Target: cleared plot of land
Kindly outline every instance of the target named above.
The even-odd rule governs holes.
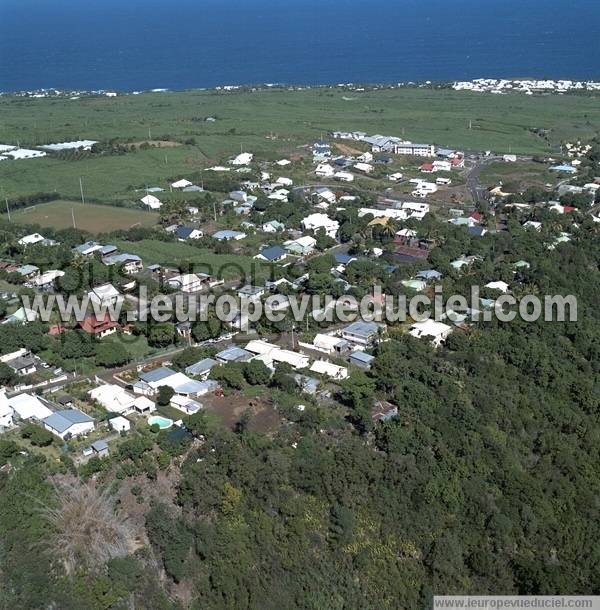
[[[66,198],[77,198],[81,175],[90,198],[135,199],[134,188],[142,188],[147,184],[165,187],[168,179],[190,173],[245,150],[254,152],[259,160],[272,160],[287,154],[333,130],[355,130],[401,136],[411,140],[464,149],[539,155],[558,153],[558,144],[567,139],[588,139],[600,132],[600,105],[595,95],[535,96],[513,95],[497,96],[452,91],[407,88],[353,93],[352,100],[340,89],[282,90],[225,92],[197,91],[174,93],[152,93],[111,98],[53,99],[32,99],[5,97],[0,99],[0,143],[20,143],[24,146],[84,138],[106,141],[115,138],[120,142],[137,143],[146,141],[150,129],[154,141],[163,139],[171,144],[168,148],[141,148],[125,154],[87,157],[76,161],[53,157],[20,161],[5,161],[0,164],[0,182],[9,197],[43,191],[57,191]],[[533,131],[540,128],[549,130],[544,138]],[[216,122],[205,122],[207,116],[216,117]]]
[[[69,228],[73,226],[73,215],[77,228],[94,233],[100,233],[129,228],[133,226],[151,226],[157,223],[158,214],[139,210],[104,205],[86,204],[64,201],[56,201],[20,209],[12,212],[11,217],[12,221],[22,224],[37,224],[43,227],[52,227],[56,229]]]
[[[530,186],[537,186],[542,187],[547,183],[554,183],[557,179],[557,174],[546,170],[544,166],[534,162],[521,162],[513,163],[495,162],[488,165],[482,169],[480,176],[481,181],[484,185],[492,187],[497,185],[501,182],[506,185],[517,190],[521,190]]]
[[[184,243],[178,242],[163,242],[156,240],[144,240],[137,242],[130,242],[117,240],[115,244],[122,250],[139,255],[143,260],[145,265],[158,263],[168,267],[180,268],[184,271],[203,273],[226,280],[243,280],[248,283],[254,283],[269,276],[269,266],[250,257],[231,254],[219,254]]]

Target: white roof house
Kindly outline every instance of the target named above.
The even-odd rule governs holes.
[[[205,274],[182,274],[173,277],[168,280],[168,284],[173,288],[180,291],[188,293],[200,291],[201,290],[209,285],[210,277]]]
[[[309,370],[312,372],[325,375],[333,379],[341,380],[348,377],[348,372],[347,368],[339,366],[329,362],[321,360],[318,360],[313,363]]]
[[[175,182],[170,185],[173,188],[178,189],[182,189],[193,185],[193,183],[185,179],[182,179]]]
[[[371,164],[365,163],[357,163],[352,167],[357,170],[366,174],[371,173],[374,169],[374,168]]]
[[[506,282],[502,281],[492,281],[485,285],[485,288],[489,288],[491,289],[498,290],[504,293],[508,292],[509,286]]]
[[[109,412],[123,414],[132,412],[134,408],[135,397],[119,386],[112,384],[106,384],[93,389],[88,392],[91,399],[96,401]]]
[[[335,173],[334,178],[343,182],[352,182],[354,181],[354,177],[353,173],[340,171]]]
[[[94,288],[88,292],[88,298],[101,306],[108,306],[117,302],[117,301],[121,295],[117,289],[110,283],[107,283]]]
[[[329,218],[326,214],[316,213],[305,217],[302,221],[302,225],[305,230],[317,231],[322,228],[328,236],[335,238],[339,229],[339,222]]]
[[[148,194],[140,200],[143,204],[152,209],[158,209],[162,206],[162,202],[154,195]]]
[[[8,399],[8,406],[23,420],[33,419],[42,420],[52,414],[52,411],[36,396],[25,393]]]
[[[335,173],[334,169],[331,165],[324,163],[326,164],[319,164],[315,170],[315,175],[322,177],[333,177]]]
[[[127,418],[120,416],[112,418],[108,421],[110,427],[117,432],[128,432],[131,428],[131,423]]]
[[[307,367],[311,361],[307,356],[288,350],[282,349],[277,346],[261,340],[253,340],[248,343],[245,349],[250,352],[256,354],[269,356],[274,362],[284,362],[289,364],[294,368],[299,369]]]
[[[435,347],[439,347],[453,330],[451,326],[428,318],[427,320],[415,323],[410,326],[409,334],[416,338],[428,338]]]
[[[49,270],[29,282],[32,287],[43,288],[52,285],[56,279],[65,275],[65,272],[60,270]]]
[[[348,345],[346,341],[336,336],[318,333],[313,340],[312,344],[299,342],[301,346],[310,349],[322,352],[326,354],[331,354],[339,351],[343,346]]]
[[[33,233],[25,236],[18,240],[18,245],[30,245],[47,241],[41,234],[37,233]]]
[[[248,165],[252,162],[253,158],[253,154],[249,153],[242,153],[229,162],[235,166],[244,166]]]
[[[0,389],[0,431],[9,428],[13,427],[13,409],[9,405],[8,399],[6,397],[4,389]]]

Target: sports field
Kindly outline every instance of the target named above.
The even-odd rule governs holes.
[[[23,224],[37,224],[43,227],[52,227],[56,229],[61,229],[73,227],[73,216],[77,228],[96,234],[129,228],[133,226],[151,226],[157,223],[158,214],[141,210],[123,208],[112,206],[92,204],[83,204],[79,202],[57,201],[37,205],[13,211],[11,215],[12,222]],[[3,219],[7,219],[6,214],[2,214]]]
[[[558,156],[562,141],[581,138],[587,140],[600,133],[600,95],[488,95],[442,89],[412,88],[350,92],[334,87],[293,91],[282,89],[225,92],[197,91],[120,96],[116,98],[86,97],[79,99],[30,99],[7,96],[0,98],[0,143],[17,143],[27,146],[85,138],[136,144],[135,152],[91,155],[75,159],[53,157],[0,163],[0,185],[10,198],[40,192],[58,192],[66,199],[78,199],[80,176],[90,200],[137,200],[136,190],[149,185],[166,187],[170,179],[189,175],[238,153],[243,149],[255,153],[257,160],[273,160],[294,152],[308,152],[306,145],[334,130],[361,131],[397,136],[453,148]],[[172,144],[166,147],[139,147],[140,142],[148,140],[155,143],[160,139]]]

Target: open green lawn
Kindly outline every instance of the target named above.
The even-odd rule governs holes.
[[[11,213],[12,222],[24,224],[37,224],[43,227],[52,227],[56,229],[68,228],[73,226],[73,215],[77,228],[94,233],[100,233],[129,228],[135,225],[152,226],[158,222],[158,214],[143,210],[123,208],[113,206],[64,201],[55,201],[16,210]],[[5,213],[2,218],[7,218]]]
[[[556,154],[558,145],[566,139],[588,139],[600,132],[600,104],[594,95],[536,96],[513,95],[497,96],[454,91],[407,88],[357,93],[334,89],[242,91],[236,92],[194,91],[174,93],[152,93],[111,98],[51,99],[0,98],[0,142],[32,146],[50,142],[83,138],[137,142],[162,138],[181,143],[193,138],[195,142],[173,147],[142,149],[122,155],[96,156],[78,160],[50,158],[1,162],[0,167],[0,185],[10,197],[42,191],[56,191],[68,199],[79,197],[79,177],[83,178],[87,196],[92,199],[138,199],[135,189],[149,184],[166,187],[169,178],[190,174],[239,152],[241,147],[256,154],[258,159],[271,160],[290,153],[333,130],[355,130],[401,136],[414,141],[424,141],[457,148],[533,154]],[[534,128],[549,129],[548,141],[532,132]],[[207,116],[217,117],[215,124],[204,121]]]
[[[136,254],[142,258],[145,265],[157,263],[170,267],[184,267],[188,265],[193,265],[193,271],[205,273],[226,280],[236,280],[244,278],[250,282],[268,277],[269,266],[250,257],[232,254],[218,254],[181,242],[164,242],[156,240],[143,240],[139,242],[130,242],[117,240],[115,243],[121,250]]]
[[[557,175],[545,169],[545,166],[534,162],[519,162],[515,163],[493,162],[482,169],[480,176],[481,182],[487,186],[491,187],[496,186],[501,182],[506,185],[513,185],[515,189],[524,189],[530,186],[543,186],[547,183],[555,183],[557,179]]]

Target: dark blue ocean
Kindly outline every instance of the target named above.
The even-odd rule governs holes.
[[[350,82],[384,82],[468,79],[480,77],[543,77],[600,78],[600,0],[130,0],[0,0],[0,92],[48,87],[83,89],[133,89],[210,87],[225,84],[276,83],[319,84]]]

